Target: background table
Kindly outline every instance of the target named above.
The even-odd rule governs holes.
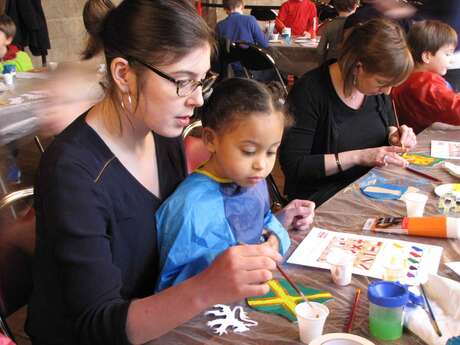
[[[247,333],[237,334],[231,332],[221,337],[214,334],[205,324],[212,318],[200,315],[152,343],[161,345],[190,344],[246,344],[275,345],[300,344],[297,325],[289,322],[281,317],[261,313],[252,310],[242,301],[239,305],[243,305],[251,319],[258,321],[258,326],[252,327]],[[354,275],[351,285],[344,287],[335,286],[331,281],[329,271],[325,270],[287,264],[283,267],[295,281],[317,289],[330,291],[335,298],[327,304],[331,312],[325,326],[325,333],[342,332],[344,326],[347,321],[356,288],[362,288],[361,300],[356,314],[352,333],[368,338],[376,344],[389,344],[389,343],[371,339],[368,332],[368,311],[367,288],[372,279]],[[400,201],[377,201],[367,198],[358,191],[360,179],[340,192],[316,210],[315,226],[337,231],[360,233],[365,220],[371,216],[405,215],[405,204]],[[445,266],[444,262],[460,260],[460,240],[436,239],[385,234],[378,234],[379,237],[396,238],[444,247],[439,274],[459,281],[459,277]],[[430,153],[430,140],[460,140],[460,126],[455,130],[439,130],[431,128],[419,134],[417,152]],[[420,188],[430,196],[425,211],[426,215],[438,215],[437,198],[433,192],[435,185],[430,180],[420,181],[425,183]],[[369,172],[376,172],[390,178],[404,176],[417,177],[408,171],[398,168],[375,168]],[[425,344],[422,340],[405,329],[402,338],[390,344]],[[439,167],[435,167],[429,173],[447,183],[455,182],[455,178]],[[292,245],[290,253],[294,250],[307,234],[308,230],[299,232],[291,232]]]
[[[278,43],[271,43],[268,50],[274,59],[277,66],[283,74],[293,74],[296,76],[301,76],[306,72],[320,65],[320,59],[317,53],[316,47],[310,46],[303,46],[300,44],[293,41],[288,45],[284,40],[280,40]]]

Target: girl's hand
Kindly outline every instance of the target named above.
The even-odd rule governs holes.
[[[267,230],[265,230],[263,231],[269,233],[269,237],[268,238],[264,244],[271,247],[274,250],[278,252],[279,252],[279,247],[280,243],[278,238],[275,234],[271,233]]]
[[[381,167],[390,164],[395,166],[404,167],[408,166],[408,162],[398,154],[406,152],[406,149],[399,146],[382,146],[384,147],[371,148],[367,149],[359,150],[359,165],[372,167],[377,166]]]
[[[286,229],[290,230],[292,229],[301,230],[305,230],[309,228],[312,223],[314,219],[314,215],[315,203],[308,200],[304,200],[297,199],[293,200],[281,210],[275,214],[276,216]]]
[[[263,295],[269,292],[269,286],[265,283],[273,278],[272,271],[276,270],[276,263],[282,261],[282,256],[269,245],[265,244],[249,245],[242,245],[231,247],[216,258],[212,265],[195,277],[201,281],[202,291],[198,292],[206,299],[206,305],[210,306],[218,303],[225,304],[229,304],[251,296]]]
[[[401,146],[408,149],[411,149],[415,147],[417,143],[417,140],[415,134],[411,128],[405,125],[401,125],[399,130],[394,126],[389,127],[389,144],[396,146]]]

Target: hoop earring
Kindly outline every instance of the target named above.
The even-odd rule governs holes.
[[[132,111],[132,101],[129,91],[128,92],[128,100],[130,111],[128,111],[125,105],[123,100],[123,96],[121,96],[121,101],[120,99],[121,107],[123,110],[123,111],[131,113]]]

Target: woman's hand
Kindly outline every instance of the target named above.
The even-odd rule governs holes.
[[[286,229],[306,230],[313,223],[314,215],[315,203],[308,200],[304,200],[296,199],[287,204],[283,209],[276,213],[276,216]]]
[[[398,154],[408,151],[406,149],[399,146],[382,146],[384,147],[379,147],[360,150],[358,151],[359,155],[359,165],[372,167],[377,166],[381,167],[389,164],[401,167],[406,167],[408,164],[408,162]]]
[[[202,291],[198,292],[206,299],[206,305],[210,306],[218,303],[225,304],[229,304],[247,297],[261,295],[265,294],[269,292],[269,286],[265,283],[272,278],[272,271],[276,270],[276,263],[282,261],[282,256],[268,244],[264,243],[255,245],[242,245],[231,247],[217,257],[211,266],[195,277],[201,280]]]
[[[408,149],[412,149],[416,146],[417,142],[415,134],[411,128],[405,125],[399,126],[399,130],[394,126],[389,127],[389,144],[396,146],[401,146]]]

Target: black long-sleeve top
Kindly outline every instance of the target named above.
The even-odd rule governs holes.
[[[285,184],[285,192],[290,199],[299,198],[313,200],[319,205],[343,188],[367,172],[369,168],[358,166],[353,167],[341,173],[326,176],[324,158],[325,154],[337,153],[352,150],[383,146],[388,144],[388,127],[394,123],[394,117],[390,101],[387,95],[366,96],[363,105],[357,110],[348,107],[338,96],[333,86],[329,71],[329,65],[335,61],[331,60],[318,68],[307,73],[298,80],[289,94],[288,99],[289,108],[295,119],[295,124],[286,133],[280,149],[280,163],[286,179]]]
[[[97,134],[85,121],[85,115],[82,115],[54,140],[42,157],[35,186],[35,201],[37,238],[34,268],[34,290],[29,304],[26,330],[35,345],[70,345],[83,344],[92,345],[129,344],[126,333],[127,311],[131,300],[153,294],[158,271],[158,261],[155,222],[155,213],[163,200],[168,197],[186,175],[181,138],[170,139],[154,135],[156,149],[161,196],[160,200],[135,179],[117,159]]]

